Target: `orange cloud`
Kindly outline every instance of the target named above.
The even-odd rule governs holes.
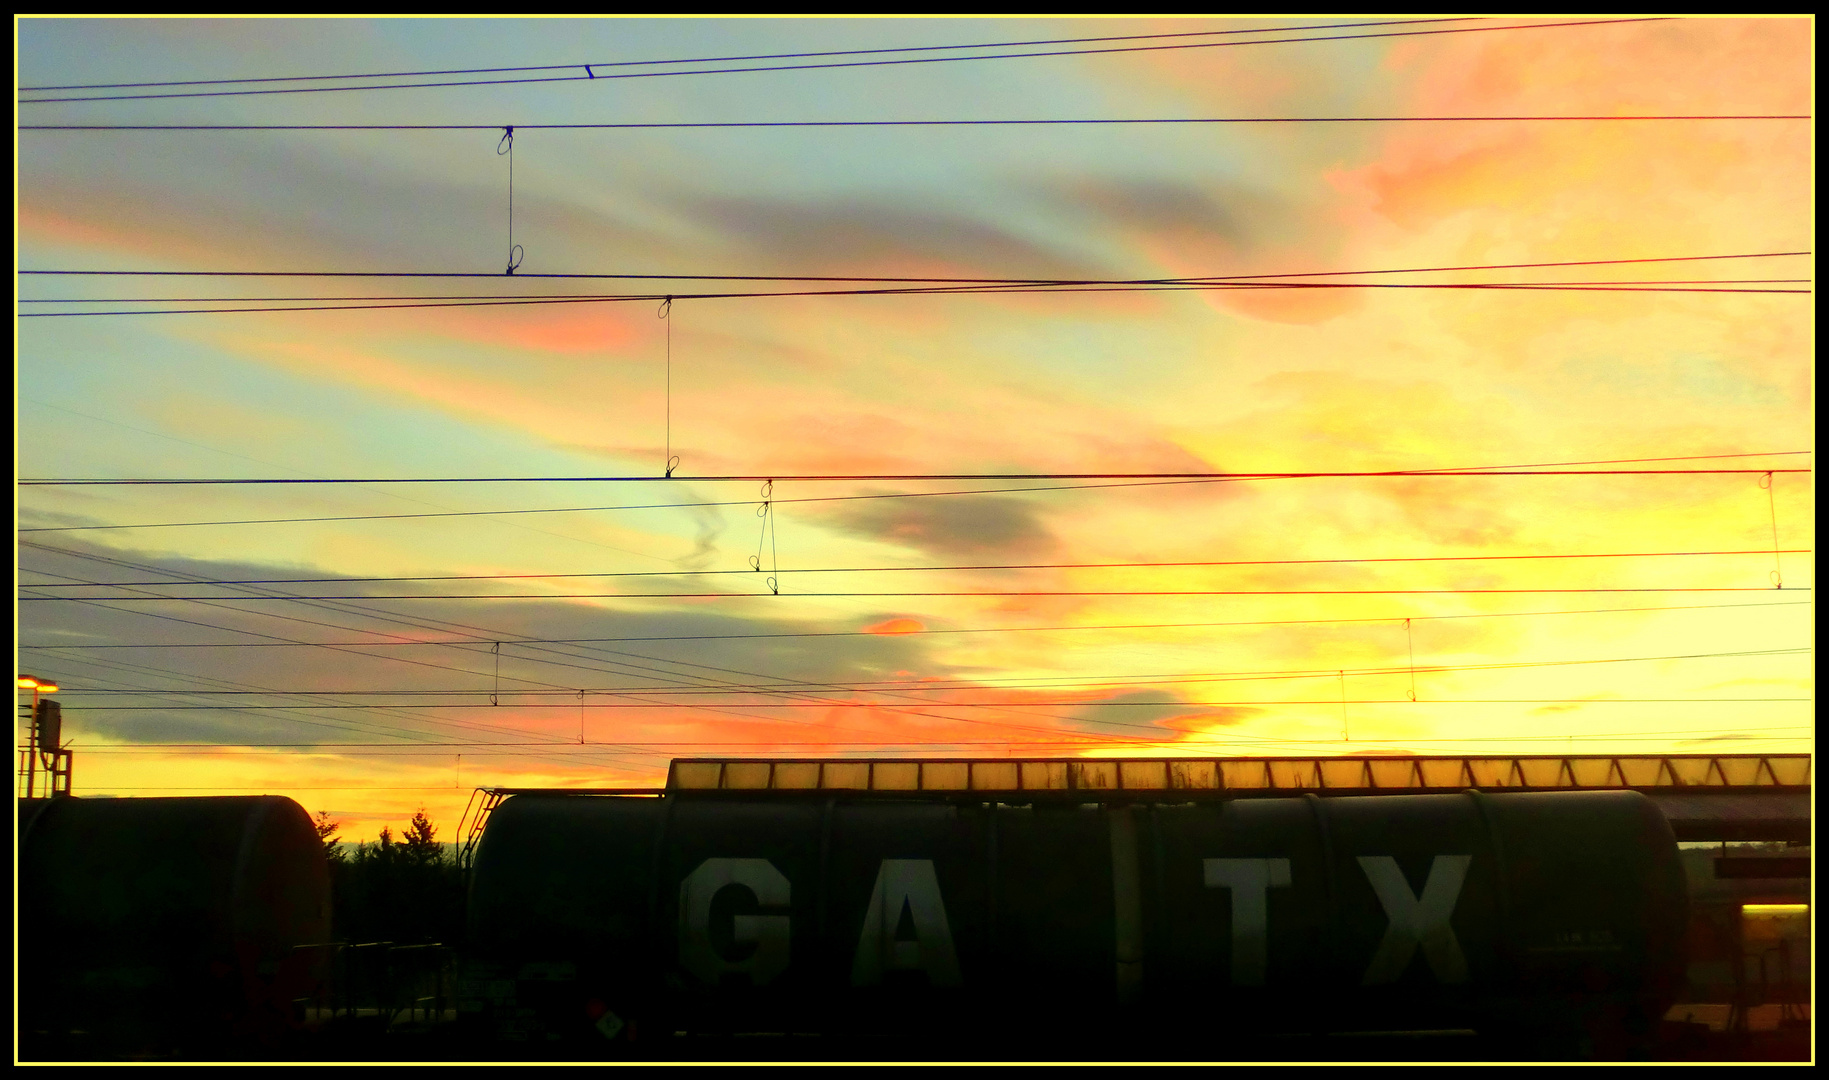
[[[922,632],[926,629],[925,624],[916,619],[899,617],[881,622],[865,628],[865,632],[880,635],[902,635]]]

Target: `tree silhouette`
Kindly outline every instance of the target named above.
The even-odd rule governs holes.
[[[345,857],[340,840],[335,837],[342,823],[331,819],[329,811],[320,811],[317,815],[314,826],[324,846],[326,857],[333,863],[341,863]]]
[[[442,852],[435,839],[436,829],[422,806],[413,816],[403,836],[407,857],[413,863],[422,865],[439,861]]]
[[[463,877],[457,862],[436,839],[437,827],[423,808],[415,813],[397,841],[391,827],[382,827],[375,842],[359,843],[332,867],[335,896],[333,908],[337,936],[345,941],[453,942],[461,937],[463,918]]]

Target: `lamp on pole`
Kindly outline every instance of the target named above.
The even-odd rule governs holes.
[[[38,770],[39,732],[39,706],[41,694],[57,693],[59,687],[54,681],[26,674],[19,674],[16,680],[17,690],[31,689],[33,697],[31,706],[25,716],[28,722],[28,744],[26,750],[26,798],[35,796],[35,777]],[[54,755],[59,748],[54,745],[52,751]]]

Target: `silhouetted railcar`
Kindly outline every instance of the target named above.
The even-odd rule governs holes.
[[[292,1001],[309,993],[311,954],[296,948],[329,939],[330,887],[324,848],[306,812],[289,798],[261,797],[25,800],[20,802],[18,999],[22,1035],[35,1047],[77,1036],[90,1051],[112,1044],[146,1050],[224,1044],[226,1040],[271,1037],[297,1023]]]
[[[517,794],[492,811],[473,862],[462,1012],[507,1038],[639,1041],[678,1032],[879,1035],[982,1046],[1046,1039],[1055,1051],[1121,1037],[1140,1054],[1159,1048],[1135,1039],[1156,1037],[1228,1058],[1224,1040],[1276,1031],[1471,1029],[1621,1036],[1647,1035],[1684,982],[1685,881],[1671,829],[1650,799],[1631,791],[1175,801],[1169,792],[1153,800],[951,797],[674,791],[656,798]]]

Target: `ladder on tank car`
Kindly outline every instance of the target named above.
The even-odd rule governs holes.
[[[476,788],[473,792],[458,825],[460,869],[467,873],[472,865],[476,848],[491,813],[509,793],[506,789],[488,788]]]

